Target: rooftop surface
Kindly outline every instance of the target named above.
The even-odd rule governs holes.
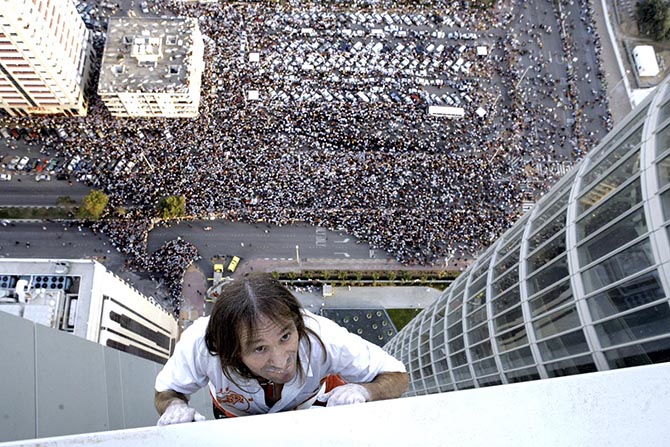
[[[192,52],[195,36],[199,33],[197,20],[192,18],[165,18],[157,19],[117,17],[109,19],[107,41],[102,61],[98,92],[102,94],[125,92],[186,92],[188,88],[188,79],[193,65]]]

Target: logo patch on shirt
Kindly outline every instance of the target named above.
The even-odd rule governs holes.
[[[225,391],[221,388],[217,391],[216,395],[216,399],[219,404],[226,404],[234,407],[246,412],[250,409],[250,403],[253,399],[244,396],[226,387]]]

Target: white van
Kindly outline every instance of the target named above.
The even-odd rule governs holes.
[[[463,118],[465,113],[463,108],[454,107],[446,106],[428,106],[428,114],[432,116],[444,117],[451,118]]]

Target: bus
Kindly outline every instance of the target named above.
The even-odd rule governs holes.
[[[435,116],[451,118],[463,118],[465,114],[463,108],[446,106],[428,106],[428,115]]]
[[[241,259],[237,256],[233,256],[227,268],[227,270],[231,272],[232,273],[234,273]]]

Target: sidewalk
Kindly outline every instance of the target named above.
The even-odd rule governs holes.
[[[440,271],[444,269],[444,264],[428,265],[406,265],[391,259],[361,259],[325,258],[316,259],[304,258],[299,263],[294,260],[279,261],[275,260],[251,259],[253,260],[243,262],[237,270],[241,274],[253,271],[273,272],[274,271],[282,273],[291,272],[298,272],[302,270],[322,270],[375,271],[398,270],[429,271]],[[456,271],[463,272],[470,264],[473,260],[453,259],[448,264],[447,269],[450,271]]]

